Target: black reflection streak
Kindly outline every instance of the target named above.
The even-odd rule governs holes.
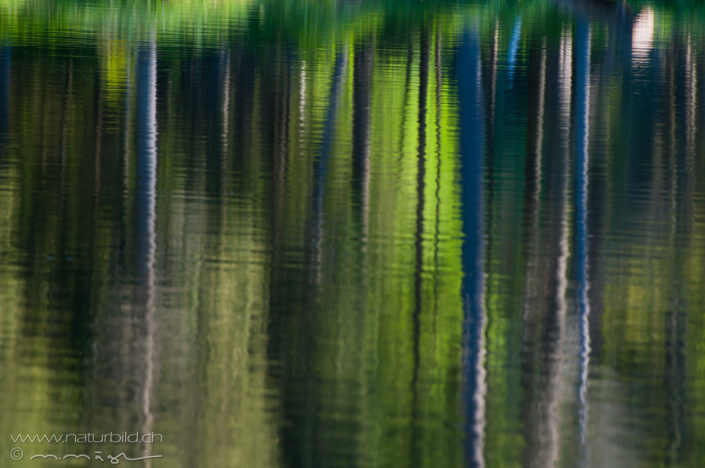
[[[8,44],[2,44],[0,47],[0,170],[7,163],[6,158],[6,149],[8,133],[9,119],[10,81],[11,74],[12,54],[12,47]]]
[[[420,35],[419,91],[418,132],[416,198],[415,260],[414,283],[413,340],[413,371],[411,383],[412,387],[412,428],[415,442],[418,438],[418,428],[421,423],[418,419],[420,355],[421,316],[423,305],[423,245],[425,194],[426,152],[426,118],[427,108],[428,78],[430,62],[430,40],[429,33],[422,28]],[[412,443],[412,460],[418,460],[417,443]]]

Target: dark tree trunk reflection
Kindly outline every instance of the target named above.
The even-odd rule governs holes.
[[[9,118],[8,113],[9,109],[10,91],[11,63],[12,47],[6,43],[0,46],[0,170],[6,164],[5,157],[5,146],[7,143],[7,137]]]

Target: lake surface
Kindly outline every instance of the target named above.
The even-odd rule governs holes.
[[[0,466],[97,466],[208,467],[703,466],[705,454],[705,8],[646,3],[614,4],[578,0],[470,3],[435,1],[184,0],[152,1],[0,0]],[[155,434],[152,440],[104,440],[108,434]],[[72,436],[62,441],[17,440],[17,434]],[[31,460],[37,454],[72,458]]]

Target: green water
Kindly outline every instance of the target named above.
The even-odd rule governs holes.
[[[604,3],[579,0],[468,3],[453,1],[174,0],[162,1],[0,0],[0,466],[97,466],[208,467],[700,466],[705,464],[705,12],[699,3]],[[158,434],[154,441],[106,441],[100,434]],[[60,442],[17,440],[21,434],[71,436]]]

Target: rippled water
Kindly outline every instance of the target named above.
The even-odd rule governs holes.
[[[0,466],[100,466],[112,463],[154,467],[393,466],[698,466],[705,463],[705,234],[705,9],[646,3],[612,4],[579,0],[469,3],[443,2],[260,0],[117,2],[62,0],[0,0]],[[81,434],[155,433],[154,441],[82,441]],[[16,440],[18,434],[75,435],[55,443]],[[36,455],[84,455],[70,460],[31,460]]]

